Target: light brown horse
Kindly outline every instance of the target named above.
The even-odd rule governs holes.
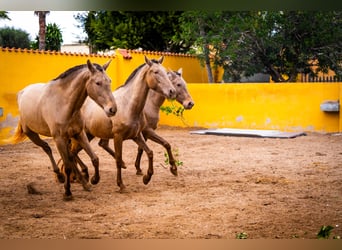
[[[145,127],[142,131],[145,140],[150,139],[155,142],[163,146],[167,151],[169,159],[170,167],[171,172],[175,175],[177,175],[177,169],[176,162],[172,153],[171,146],[166,140],[158,135],[155,131],[157,127],[160,118],[159,114],[160,112],[160,108],[166,99],[165,96],[155,91],[149,91],[145,106],[143,112],[147,123]],[[176,90],[176,100],[186,109],[190,109],[194,106],[194,102],[192,98],[187,89],[186,83],[182,75],[182,70],[181,68],[177,71],[170,71],[167,73],[172,83]],[[100,139],[99,145],[105,149],[108,153],[115,157],[115,153],[109,146],[109,139]],[[143,151],[140,147],[138,151],[135,163],[135,166],[137,171],[137,175],[141,175],[142,171],[140,167],[140,163]],[[82,172],[86,172],[83,168]]]
[[[151,89],[160,93],[167,97],[172,99],[176,97],[176,91],[167,75],[166,69],[161,65],[165,57],[161,57],[157,60],[150,60],[145,55],[145,63],[136,68],[128,78],[125,83],[113,92],[118,108],[117,114],[113,117],[109,118],[102,114],[93,101],[88,98],[82,108],[82,112],[85,122],[85,129],[89,137],[98,137],[104,139],[114,139],[114,143],[117,172],[117,184],[120,188],[120,191],[123,191],[125,187],[122,180],[121,169],[125,167],[122,158],[122,146],[124,140],[132,139],[141,148],[147,153],[149,161],[149,165],[147,173],[143,178],[144,184],[148,184],[153,174],[153,152],[146,144],[141,132],[146,126],[145,116],[143,114],[143,110],[149,90]],[[72,151],[76,152],[81,149],[74,145]]]
[[[90,157],[95,168],[95,175],[99,175],[98,165],[100,161],[91,148],[89,142],[83,129],[84,124],[80,114],[80,110],[88,95],[99,109],[100,113],[107,117],[114,116],[117,110],[116,102],[111,91],[111,81],[105,72],[109,65],[110,61],[104,65],[92,64],[88,59],[87,64],[76,66],[67,70],[56,78],[46,84],[42,83],[32,84],[26,87],[18,93],[17,99],[19,110],[19,122],[13,139],[14,143],[20,142],[27,137],[34,143],[42,148],[49,157],[54,171],[57,175],[59,181],[64,183],[65,192],[64,197],[67,200],[72,198],[72,194],[70,188],[70,171],[76,166],[73,155],[69,149],[69,143],[74,140],[84,149]],[[49,144],[41,139],[39,135],[52,137],[54,140],[65,167],[66,179],[59,169],[52,154]]]

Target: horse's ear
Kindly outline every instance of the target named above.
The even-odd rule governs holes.
[[[93,65],[88,58],[87,63],[88,69],[93,73],[97,72],[96,71],[95,67]]]
[[[102,66],[105,71],[106,71],[106,70],[111,62],[112,60],[111,58],[109,61]]]
[[[164,59],[164,56],[161,56],[158,60],[158,61],[161,65]]]
[[[144,57],[146,64],[149,64],[147,65],[152,66],[152,61],[150,59],[149,60],[145,54]]]
[[[169,68],[168,67],[167,75],[172,77],[173,78],[174,78],[176,74],[175,75],[174,71]]]
[[[180,70],[179,68],[177,72],[181,75],[182,75],[182,68],[180,68]]]

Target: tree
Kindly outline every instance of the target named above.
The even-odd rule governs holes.
[[[342,42],[342,23],[341,12],[303,11],[260,11],[238,12],[200,12],[184,12],[181,19],[181,25],[183,29],[179,38],[196,46],[199,57],[205,60],[208,67],[208,57],[213,65],[223,67],[227,78],[237,81],[243,76],[249,76],[255,73],[263,72],[271,75],[274,82],[295,81],[298,73],[316,74],[318,70],[325,72],[329,68],[335,71],[337,75],[341,75]],[[317,65],[316,70],[311,66]]]
[[[20,29],[10,28],[11,27],[7,27],[3,28],[0,28],[0,45],[1,47],[18,48],[30,48],[30,43],[29,34],[26,32]]]
[[[61,49],[62,41],[63,43],[62,33],[59,27],[56,23],[49,23],[46,28],[46,50],[51,50],[60,51]],[[32,48],[34,49],[38,49],[39,45],[39,36],[36,36],[35,42],[32,43]]]
[[[6,11],[0,11],[0,19],[6,19],[11,20],[8,15],[8,12]]]
[[[50,13],[50,11],[34,11],[34,14],[38,16],[39,22],[39,50],[45,50],[46,44],[46,40],[45,42],[46,36],[46,15]]]
[[[134,49],[141,48],[145,50],[179,52],[183,50],[184,51],[183,45],[173,41],[172,38],[179,30],[179,22],[178,18],[181,12],[167,11],[157,11],[153,12],[149,11],[141,11],[137,12],[129,11],[91,11],[85,14],[80,14],[75,17],[80,23],[88,37],[88,42],[93,51],[104,50],[112,48],[121,48]]]

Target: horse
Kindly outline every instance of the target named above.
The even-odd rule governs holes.
[[[81,109],[85,124],[85,130],[89,139],[96,137],[103,139],[114,139],[114,145],[117,170],[117,183],[122,193],[125,189],[122,179],[121,169],[125,167],[122,157],[122,146],[124,140],[132,139],[136,144],[146,152],[149,160],[149,165],[147,173],[143,177],[143,182],[146,186],[151,179],[153,172],[153,151],[147,145],[142,135],[141,131],[145,128],[146,124],[145,116],[143,114],[143,109],[145,105],[148,94],[151,89],[171,99],[176,98],[176,91],[169,78],[165,69],[162,65],[164,58],[163,56],[156,60],[154,59],[151,60],[144,56],[145,63],[136,68],[127,79],[125,83],[116,89],[113,93],[118,107],[118,111],[116,115],[110,118],[103,115],[103,114],[91,99],[87,99]],[[77,144],[73,143],[70,150],[77,154],[81,149]]]
[[[149,91],[145,106],[143,112],[147,123],[145,127],[142,131],[145,140],[150,139],[155,142],[163,146],[167,151],[169,159],[170,169],[171,173],[177,176],[177,169],[176,162],[174,158],[172,153],[171,146],[166,140],[158,135],[155,131],[157,127],[160,118],[159,114],[160,108],[166,99],[165,96],[155,91]],[[183,105],[184,109],[190,109],[194,106],[194,102],[192,98],[187,89],[186,83],[182,75],[182,67],[177,71],[168,71],[168,76],[176,90],[176,99],[179,103]],[[140,163],[143,152],[142,148],[138,148],[138,150],[135,162],[136,172],[137,175],[142,175],[142,171],[140,167]],[[109,139],[100,139],[98,144],[114,157],[115,157],[115,153],[109,146]],[[82,171],[85,172],[84,168]]]
[[[111,80],[105,72],[111,61],[111,60],[102,66],[93,64],[88,59],[86,64],[75,66],[67,70],[54,79],[46,83],[36,83],[27,86],[17,93],[17,100],[19,111],[19,121],[12,139],[15,144],[22,141],[27,137],[35,144],[42,148],[49,158],[59,182],[64,183],[64,200],[72,200],[72,194],[70,188],[70,174],[75,164],[73,155],[69,148],[70,143],[74,141],[78,143],[87,153],[91,159],[95,169],[95,179],[99,173],[99,160],[97,156],[93,151],[90,145],[84,130],[84,122],[82,119],[80,110],[88,95],[99,108],[101,113],[107,117],[111,117],[115,115],[117,111],[117,105],[111,90]],[[52,154],[52,151],[48,143],[40,138],[40,135],[53,138],[64,165],[66,178],[60,171]]]

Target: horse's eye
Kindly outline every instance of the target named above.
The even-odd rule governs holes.
[[[179,83],[178,82],[177,87],[181,87],[181,84]]]
[[[101,82],[96,82],[97,87],[98,86],[101,86]]]

